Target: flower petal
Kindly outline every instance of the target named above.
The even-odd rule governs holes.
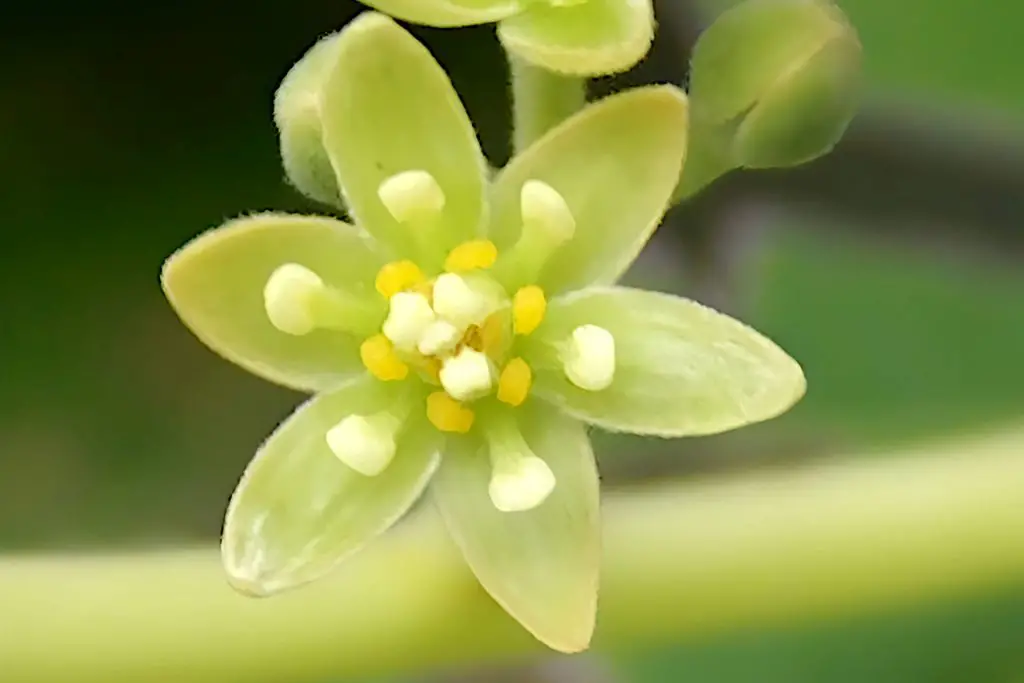
[[[447,75],[423,45],[388,17],[368,11],[343,28],[338,43],[338,62],[325,87],[323,105],[324,144],[331,158],[350,211],[357,223],[387,245],[396,255],[414,253],[416,244],[430,243],[434,259],[442,258],[448,247],[477,235],[485,214],[486,164],[471,122]],[[429,172],[445,194],[444,210],[428,239],[412,233],[391,215],[377,194],[382,182],[400,173],[414,170]]]
[[[640,61],[648,52],[654,36],[654,21],[651,0],[589,0],[580,3],[561,6],[540,2],[521,13],[501,22],[497,31],[505,48],[526,60],[551,71],[579,75],[603,75],[626,71]]]
[[[360,340],[340,331],[318,330],[304,336],[287,335],[271,325],[264,307],[263,289],[274,269],[288,262],[298,263],[316,272],[324,282],[370,302],[374,301],[372,282],[380,261],[370,249],[364,236],[351,225],[328,218],[278,214],[264,214],[233,220],[194,239],[169,258],[162,271],[162,285],[175,311],[199,339],[225,358],[266,379],[295,389],[314,391],[336,387],[353,374],[363,370],[359,355]]]
[[[461,27],[497,21],[518,12],[522,3],[518,0],[361,0],[364,4],[396,18],[414,23],[437,27]]]
[[[387,408],[394,395],[394,387],[363,377],[333,393],[319,395],[303,405],[274,432],[250,463],[229,504],[222,540],[222,559],[230,581],[239,591],[256,596],[270,595],[318,579],[365,543],[394,524],[420,496],[439,462],[438,440],[426,436],[430,432],[409,424],[398,440],[398,449],[390,465],[379,476],[364,476],[346,466],[330,451],[324,434],[347,415],[373,413]]]
[[[588,437],[581,424],[551,411],[523,408],[524,415],[520,425],[530,449],[547,463],[557,479],[554,491],[541,505],[529,511],[499,512],[487,493],[491,471],[486,453],[478,452],[480,444],[468,438],[452,439],[431,490],[452,536],[483,587],[514,618],[546,645],[564,652],[578,652],[588,647],[595,621],[600,556],[599,481]]]
[[[539,179],[561,193],[576,220],[575,236],[558,250],[545,267],[540,283],[551,293],[571,291],[594,283],[611,284],[628,268],[660,222],[679,177],[686,150],[687,132],[687,104],[684,92],[672,86],[649,86],[617,94],[590,106],[561,125],[511,161],[496,179],[492,195],[493,219],[490,238],[502,249],[514,243],[521,230],[520,197],[524,182]]]
[[[740,322],[687,299],[650,291],[615,287],[584,290],[551,302],[545,323],[528,341],[530,348],[523,352],[535,367],[535,392],[576,417],[609,430],[664,436],[704,435],[718,433],[775,417],[788,409],[805,394],[805,378],[799,365],[773,342]],[[615,340],[616,367],[612,384],[603,391],[584,391],[567,380],[553,349],[581,325],[595,325],[610,331]]]

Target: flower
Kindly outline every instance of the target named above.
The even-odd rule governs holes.
[[[856,32],[841,9],[830,0],[746,0],[724,11],[700,36],[693,50],[690,72],[691,132],[694,141],[678,194],[680,199],[693,195],[715,179],[734,168],[758,169],[794,167],[828,154],[845,133],[857,109],[862,87],[862,48]]]
[[[186,325],[214,351],[268,380],[315,394],[269,437],[248,467],[227,509],[221,553],[230,581],[243,592],[265,596],[314,580],[396,522],[427,488],[461,552],[484,588],[535,636],[557,650],[578,651],[588,646],[595,620],[600,552],[598,476],[584,422],[612,430],[669,437],[719,432],[778,415],[802,395],[805,383],[799,365],[773,343],[741,323],[686,299],[612,285],[634,259],[662,218],[686,153],[686,96],[673,86],[651,86],[619,94],[589,106],[511,161],[492,181],[471,124],[444,71],[417,40],[386,16],[366,12],[330,40],[336,57],[319,97],[323,142],[356,225],[327,217],[263,214],[234,220],[195,239],[167,260],[162,279],[168,298]]]
[[[504,47],[511,53],[537,66],[560,73],[583,76],[610,74],[627,70],[640,61],[649,50],[654,32],[652,0],[361,0],[364,4],[403,20],[435,27],[456,27],[496,22],[498,35]]]

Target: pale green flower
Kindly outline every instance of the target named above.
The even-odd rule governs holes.
[[[457,27],[496,22],[499,39],[509,52],[535,65],[560,73],[584,76],[609,74],[628,70],[643,58],[649,50],[654,34],[654,20],[651,0],[360,0],[365,4],[403,20],[435,27]]]
[[[226,358],[274,382],[316,394],[279,427],[255,455],[229,505],[222,541],[223,562],[234,586],[251,595],[269,595],[318,578],[400,518],[427,488],[463,555],[485,589],[536,637],[562,652],[585,649],[594,628],[600,554],[598,476],[584,422],[613,430],[670,437],[720,432],[780,414],[802,395],[805,381],[798,365],[772,342],[731,318],[679,297],[613,286],[660,222],[685,156],[687,107],[684,93],[669,85],[638,89],[594,103],[515,158],[492,182],[467,113],[442,69],[411,35],[383,15],[367,13],[327,40],[335,59],[316,95],[325,149],[357,226],[326,217],[267,214],[238,219],[195,239],[167,261],[162,282],[175,310],[200,339]]]

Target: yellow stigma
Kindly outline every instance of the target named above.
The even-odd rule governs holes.
[[[375,285],[376,290],[384,297],[388,299],[403,291],[411,289],[425,282],[425,278],[421,270],[413,261],[403,260],[390,263],[383,266],[376,276]]]
[[[472,427],[475,415],[472,410],[462,405],[444,391],[434,393],[428,396],[426,410],[428,419],[439,431],[451,433],[467,433]]]
[[[532,371],[526,362],[520,358],[514,358],[508,362],[501,374],[498,385],[497,396],[498,400],[514,407],[520,406],[526,399],[532,385]]]
[[[395,381],[405,379],[409,371],[408,366],[397,357],[390,341],[381,333],[364,341],[360,348],[360,354],[363,363],[371,374],[382,381]]]
[[[496,246],[490,240],[476,240],[461,244],[450,252],[444,264],[446,271],[455,273],[473,270],[490,268],[496,261],[498,254]]]
[[[545,294],[541,288],[533,284],[522,288],[517,291],[513,300],[513,321],[515,335],[528,335],[538,328],[545,316],[547,305]]]

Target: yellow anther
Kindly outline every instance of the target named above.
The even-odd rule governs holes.
[[[476,240],[461,244],[450,252],[445,262],[445,270],[449,272],[460,272],[472,270],[490,268],[496,261],[498,254],[496,246],[490,240]]]
[[[385,264],[377,274],[375,282],[375,288],[382,296],[388,299],[398,293],[415,287],[424,283],[425,278],[421,270],[413,261],[403,260]]]
[[[547,304],[544,292],[539,286],[532,285],[521,288],[517,291],[513,300],[513,321],[515,335],[528,335],[538,328],[545,316]]]
[[[428,396],[426,410],[428,419],[439,431],[451,433],[466,433],[471,429],[475,417],[474,412],[456,401],[445,392],[436,392]]]
[[[501,374],[499,381],[497,395],[498,400],[514,407],[519,406],[526,400],[532,385],[532,372],[528,364],[522,358],[514,358],[508,362]]]
[[[409,371],[408,367],[395,353],[391,342],[384,335],[380,334],[364,340],[360,348],[360,354],[363,363],[371,374],[383,381],[393,381],[405,379]]]

